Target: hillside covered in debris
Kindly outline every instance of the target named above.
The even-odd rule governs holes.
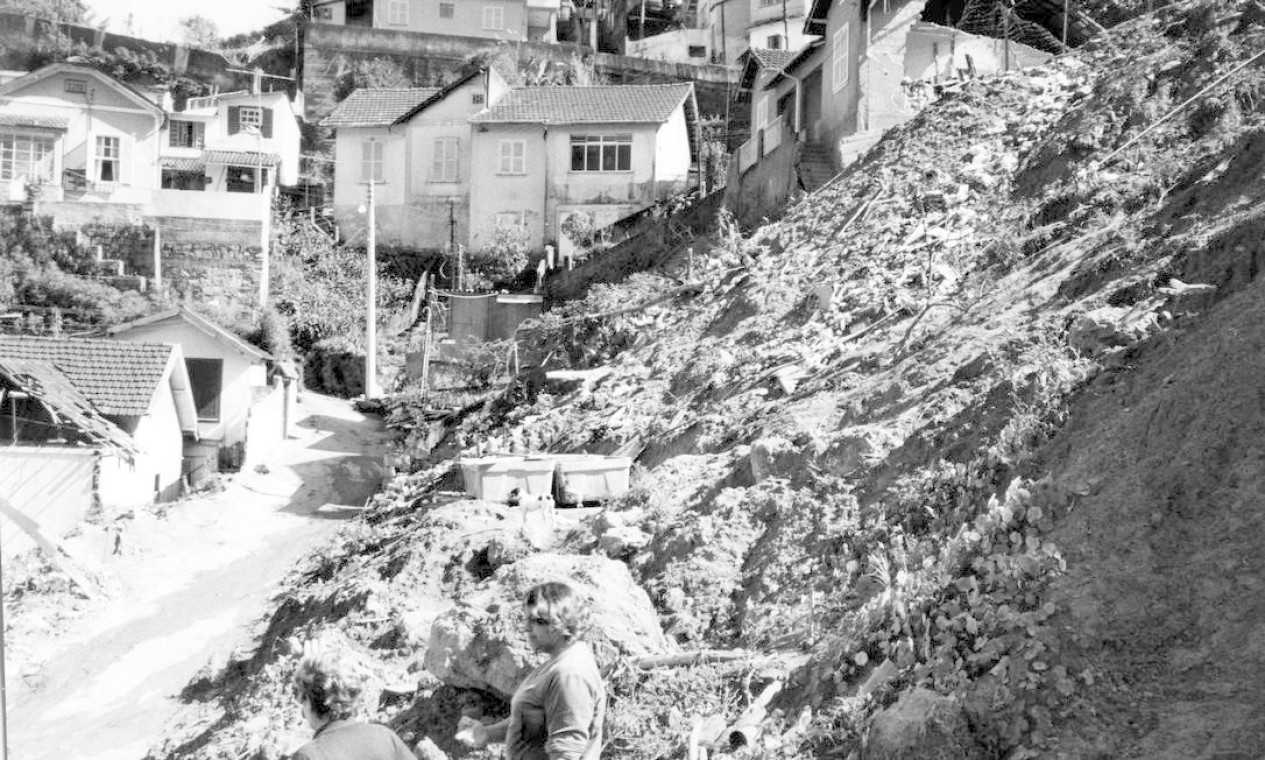
[[[595,590],[611,699],[605,757],[1112,758],[1251,758],[1265,745],[1265,651],[1261,498],[1265,475],[1265,288],[1257,281],[1265,229],[1263,71],[1265,7],[1253,0],[1176,3],[1123,25],[1046,67],[966,83],[887,136],[859,165],[748,236],[730,225],[686,262],[631,278],[554,309],[529,331],[525,346],[557,368],[602,370],[565,386],[525,374],[498,398],[460,413],[434,448],[412,435],[414,472],[396,477],[365,518],[297,570],[275,614],[261,625],[258,648],[188,686],[189,713],[152,758],[279,758],[307,738],[286,684],[302,639],[323,632],[347,640],[378,675],[378,713],[412,744],[473,758],[451,740],[459,714],[500,718],[508,691],[529,662],[517,620],[520,591],[543,577],[570,577]],[[595,515],[560,510],[553,535],[524,529],[518,508],[452,497],[449,456],[511,441],[532,451],[638,451],[632,492]]]

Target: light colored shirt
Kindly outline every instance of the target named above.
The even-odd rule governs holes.
[[[596,760],[600,758],[606,695],[597,664],[589,647],[581,642],[575,642],[530,673],[512,696],[510,718],[506,736],[506,760]]]

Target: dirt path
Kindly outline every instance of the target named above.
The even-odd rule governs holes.
[[[76,620],[72,631],[31,648],[43,666],[27,686],[11,673],[9,697],[9,747],[12,760],[39,760],[72,757],[82,760],[139,760],[179,708],[175,696],[207,661],[222,662],[235,648],[249,642],[249,626],[266,612],[277,583],[301,556],[357,513],[382,479],[382,458],[388,437],[379,421],[353,412],[348,402],[309,394],[301,401],[297,436],[278,447],[261,471],[243,472],[222,492],[174,504],[163,516],[143,512],[122,532],[120,555],[113,555],[104,534],[96,539],[103,572],[119,582],[111,597]]]

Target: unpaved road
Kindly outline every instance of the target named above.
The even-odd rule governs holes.
[[[250,626],[268,612],[276,585],[296,561],[357,513],[382,480],[382,463],[388,437],[379,420],[358,415],[345,401],[305,393],[295,437],[279,446],[264,462],[267,471],[242,471],[223,492],[178,502],[160,516],[144,512],[128,523],[121,536],[119,555],[111,554],[113,539],[102,532],[90,553],[112,585],[108,600],[92,603],[65,634],[29,645],[43,667],[28,685],[10,672],[8,738],[11,760],[139,760],[180,706],[175,697],[207,661],[221,663],[235,648],[250,643]]]

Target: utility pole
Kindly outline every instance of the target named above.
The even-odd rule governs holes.
[[[368,183],[368,203],[367,216],[368,220],[367,313],[366,338],[366,356],[364,390],[365,399],[369,400],[377,395],[376,370],[376,234],[375,179],[371,176]]]
[[[8,760],[7,725],[7,683],[5,671],[5,662],[6,658],[4,636],[5,625],[2,604],[0,604],[0,760]],[[0,591],[3,591],[3,571],[0,567]],[[16,440],[16,419],[13,428]]]
[[[1068,41],[1069,8],[1070,0],[1064,0],[1063,7],[1062,30],[1062,43],[1065,50],[1067,49]]]

